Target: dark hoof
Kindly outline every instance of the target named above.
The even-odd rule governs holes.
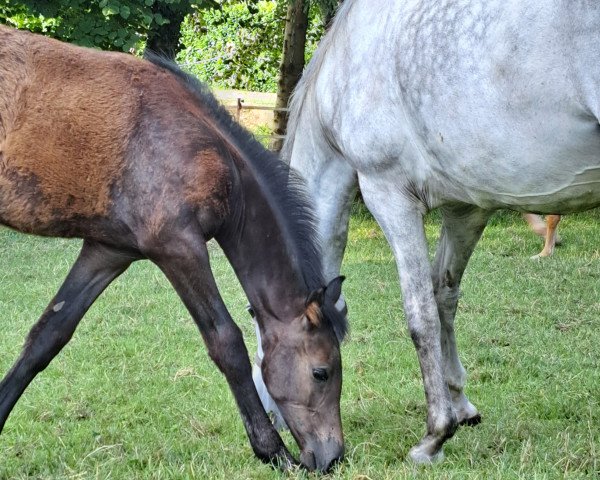
[[[481,423],[482,419],[481,415],[479,413],[474,416],[463,420],[458,424],[461,426],[475,426]]]
[[[266,460],[264,462],[271,464],[275,468],[282,471],[289,471],[295,469],[301,465],[287,450],[288,449],[283,449],[282,451]]]

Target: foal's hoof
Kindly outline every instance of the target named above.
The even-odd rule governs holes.
[[[478,413],[472,417],[463,419],[459,423],[460,426],[475,426],[481,423],[482,419],[481,415]]]
[[[270,462],[273,466],[279,470],[284,471],[289,471],[298,468],[300,464],[285,448],[284,450],[272,458],[271,458]]]

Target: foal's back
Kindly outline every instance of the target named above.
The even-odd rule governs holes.
[[[0,26],[0,222],[21,231],[45,235],[114,238],[116,234],[135,242],[133,233],[143,221],[147,229],[162,229],[167,217],[173,217],[186,201],[203,202],[201,180],[208,180],[214,184],[203,187],[213,195],[219,191],[219,179],[227,170],[218,157],[210,122],[204,119],[201,105],[174,75],[154,65],[131,56],[82,48]],[[199,151],[204,151],[204,162],[199,164]],[[199,129],[201,121],[210,128]]]

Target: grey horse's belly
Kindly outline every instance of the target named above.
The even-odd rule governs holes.
[[[565,213],[594,207],[600,204],[600,128],[596,119],[573,113],[574,108],[560,112],[557,105],[556,114],[550,119],[531,114],[525,110],[516,114],[499,110],[486,121],[455,120],[455,129],[435,125],[442,131],[429,130],[428,136],[417,136],[421,154],[429,158],[428,163],[437,167],[431,174],[431,186],[436,186],[441,200],[451,197],[444,192],[459,192],[459,200],[489,208],[499,208],[504,207],[551,213]]]
[[[402,172],[412,180],[424,182],[439,204],[455,200],[490,208],[504,207],[563,214],[600,205],[600,135],[598,93],[600,75],[597,50],[575,49],[572,37],[585,34],[577,32],[549,7],[536,12],[544,18],[547,27],[524,39],[519,32],[527,26],[516,8],[512,19],[502,26],[486,21],[490,15],[500,17],[501,5],[494,2],[495,6],[479,11],[460,10],[457,15],[470,15],[470,31],[451,29],[444,36],[426,28],[428,21],[420,19],[413,26],[407,20],[400,44],[409,54],[400,57],[396,65],[400,88],[393,90],[403,108],[403,130],[419,158],[398,158]],[[595,32],[584,38],[600,37],[600,28],[594,27]],[[427,165],[426,176],[418,165]],[[532,13],[524,6],[521,15]],[[429,56],[416,50],[423,47]],[[453,8],[448,3],[446,13]]]
[[[537,190],[531,189],[526,193],[519,193],[511,192],[508,186],[504,191],[498,190],[493,191],[476,188],[465,189],[464,201],[487,209],[508,208],[523,211],[550,214],[565,214],[589,209],[600,206],[600,168],[596,167],[559,181],[554,179],[546,185],[545,189],[541,187]]]

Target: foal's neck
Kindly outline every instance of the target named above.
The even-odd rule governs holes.
[[[239,201],[231,205],[230,222],[215,237],[231,264],[254,310],[265,312],[265,316],[287,321],[299,316],[309,292],[302,273],[301,261],[294,240],[286,228],[284,215],[291,212],[281,212],[269,196],[261,182],[247,171],[241,171],[241,176]]]

